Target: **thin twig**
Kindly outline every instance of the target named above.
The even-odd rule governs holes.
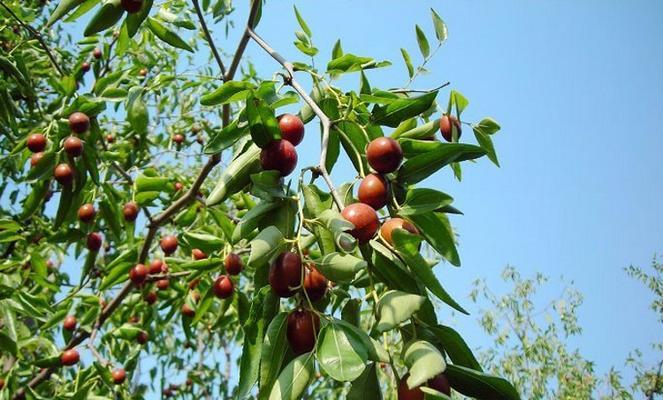
[[[248,27],[248,33],[251,38],[273,58],[287,70],[288,74],[285,83],[293,88],[311,108],[320,120],[322,127],[322,133],[320,159],[317,169],[330,189],[332,196],[337,207],[341,210],[344,208],[344,203],[341,197],[336,190],[326,168],[326,163],[328,146],[330,129],[331,124],[329,119],[294,77],[294,72],[293,65],[272,48],[252,29]]]
[[[389,92],[394,93],[428,93],[439,90],[450,85],[450,84],[449,80],[443,84],[437,87],[431,89],[425,90],[419,90],[403,88],[401,89],[390,89]]]
[[[0,1],[0,5],[7,10],[8,13],[39,42],[40,46],[44,49],[48,56],[52,64],[59,73],[61,77],[65,77],[66,75],[58,63],[50,49],[38,31],[37,31],[29,25],[25,23],[2,1]]]
[[[216,61],[220,68],[221,72],[222,78],[225,78],[226,70],[223,62],[215,45],[212,37],[209,31],[206,23],[198,0],[192,0],[195,9],[200,22],[207,41],[214,57]]]

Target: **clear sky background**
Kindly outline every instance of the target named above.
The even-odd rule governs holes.
[[[654,1],[406,1],[344,1],[295,1],[313,32],[313,41],[320,51],[315,64],[324,69],[335,40],[341,38],[345,52],[395,61],[393,67],[367,72],[372,85],[387,88],[402,85],[408,80],[399,49],[404,46],[417,61],[419,57],[413,25],[420,24],[434,41],[429,8],[434,7],[449,26],[449,39],[428,67],[433,72],[418,79],[413,87],[430,89],[448,80],[471,101],[464,118],[473,122],[489,115],[501,122],[502,130],[494,139],[502,167],[498,169],[487,160],[465,167],[463,182],[456,182],[449,171],[439,173],[427,183],[452,195],[464,215],[451,220],[460,235],[461,269],[443,265],[438,273],[445,287],[475,314],[452,318],[473,347],[491,345],[477,323],[477,310],[466,297],[475,278],[484,277],[497,292],[504,288],[498,275],[507,263],[516,266],[525,276],[540,272],[555,278],[566,277],[586,296],[579,317],[585,332],[572,342],[603,372],[613,365],[621,369],[628,352],[637,347],[648,350],[649,343],[662,339],[654,314],[647,309],[652,299],[648,292],[622,270],[630,264],[648,266],[655,252],[663,253],[662,161],[663,139],[663,2]],[[268,1],[258,32],[289,60],[305,60],[292,44],[297,26],[290,1]],[[300,165],[315,164],[319,143],[315,124],[309,124],[306,141],[299,147]],[[260,73],[269,75],[279,67],[252,43],[247,51]],[[351,180],[354,171],[346,167],[333,172],[338,181]],[[552,285],[540,305],[560,294],[557,286]],[[475,141],[467,128],[462,140]],[[438,96],[446,105],[447,89]],[[348,81],[356,88],[357,76]],[[245,18],[243,9],[234,19]],[[442,320],[451,319],[443,309]],[[233,40],[226,51],[235,50]]]
[[[493,137],[502,167],[498,169],[486,159],[464,168],[464,180],[459,184],[448,171],[440,172],[426,184],[449,193],[465,215],[451,218],[460,238],[461,269],[444,264],[436,268],[445,287],[474,315],[451,317],[445,308],[439,314],[443,322],[453,322],[473,348],[491,346],[477,320],[478,308],[467,299],[473,280],[484,277],[497,293],[504,289],[499,274],[508,263],[529,277],[537,272],[574,282],[586,298],[579,317],[585,332],[571,342],[604,373],[611,365],[621,369],[629,351],[662,339],[659,325],[648,307],[652,299],[648,292],[622,270],[630,264],[648,266],[654,254],[663,252],[663,193],[662,176],[663,131],[663,2],[603,0],[495,1],[385,1],[369,0],[295,1],[312,30],[314,43],[320,50],[315,65],[324,70],[335,40],[341,38],[345,52],[394,61],[392,67],[367,72],[373,87],[391,88],[403,85],[408,81],[399,48],[407,47],[416,66],[420,61],[413,25],[420,24],[434,43],[429,8],[434,7],[449,26],[449,39],[428,66],[432,73],[420,77],[412,87],[422,89],[435,87],[447,81],[471,101],[463,119],[472,122],[491,115],[502,124],[502,131]],[[306,60],[292,43],[297,25],[290,1],[270,0],[265,6],[258,32],[289,60]],[[234,52],[248,2],[237,1],[238,12],[232,15],[236,25],[226,40],[223,23],[210,27],[224,53]],[[298,147],[300,167],[317,163],[319,143],[316,123],[310,123],[304,143]],[[280,67],[252,42],[247,52],[262,77],[269,77]],[[353,180],[354,170],[341,160],[332,175],[337,182]],[[542,306],[560,293],[560,285],[552,284],[541,300]],[[356,74],[340,81],[345,88],[358,88]],[[445,105],[449,93],[447,88],[440,93],[439,100]],[[469,127],[461,140],[475,142]]]

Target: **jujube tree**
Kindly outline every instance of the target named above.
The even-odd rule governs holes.
[[[455,89],[441,96],[448,84],[424,91],[411,88],[448,35],[446,26],[435,10],[430,13],[437,46],[433,51],[424,29],[417,25],[414,33],[424,61],[416,68],[408,51],[401,49],[409,82],[397,90],[371,87],[369,70],[389,67],[392,63],[346,52],[337,40],[326,65],[287,60],[258,33],[260,20],[268,16],[269,6],[253,0],[236,49],[213,30],[235,10],[230,0],[174,0],[159,5],[150,0],[63,0],[51,6],[38,1],[1,2],[3,24],[17,28],[2,31],[0,106],[2,205],[0,212],[0,339],[4,398],[99,398],[142,396],[148,391],[194,398],[331,398],[445,399],[454,392],[481,399],[518,399],[518,393],[505,379],[485,374],[459,333],[440,322],[451,308],[466,313],[438,281],[433,268],[442,261],[461,265],[448,215],[460,213],[449,195],[429,186],[427,178],[446,167],[460,180],[462,162],[486,157],[498,164],[491,137],[501,128],[491,117],[470,124],[461,117],[469,101]],[[309,26],[296,8],[295,44],[306,60],[319,56]],[[243,56],[247,46],[257,46],[274,66],[274,78],[262,78]],[[318,164],[298,165],[304,136],[321,137]],[[356,181],[338,183],[330,175],[343,163],[356,171]],[[337,78],[348,73],[359,77],[359,88],[339,87]],[[462,124],[473,131],[477,144],[460,143]],[[91,15],[80,36],[78,21],[85,14]]]

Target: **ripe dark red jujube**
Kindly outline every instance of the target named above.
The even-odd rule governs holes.
[[[280,297],[290,297],[297,293],[297,289],[291,289],[301,285],[302,275],[302,267],[300,255],[287,251],[280,254],[271,264],[269,274],[269,282],[273,291]]]
[[[158,299],[157,293],[153,291],[150,291],[144,295],[144,301],[150,305],[153,305]]]
[[[132,202],[127,202],[123,207],[123,211],[122,209],[124,219],[128,222],[132,222],[135,221],[138,215],[138,207],[136,203]]]
[[[54,171],[54,176],[55,180],[59,182],[62,185],[66,186],[72,183],[74,178],[74,173],[72,167],[65,163],[57,165]]]
[[[195,316],[195,310],[194,310],[187,304],[185,302],[181,308],[181,313],[185,316],[191,318]]]
[[[44,152],[36,152],[31,155],[31,161],[30,159],[31,167],[33,167],[37,166],[45,154]]]
[[[297,309],[289,314],[287,318],[287,326],[286,335],[290,346],[294,353],[299,355],[313,350],[316,342],[316,336],[320,326],[319,316],[311,311],[304,309]]]
[[[392,236],[393,230],[398,228],[406,230],[413,234],[417,234],[420,232],[418,230],[412,223],[401,218],[396,217],[388,220],[384,222],[380,230],[381,236],[389,243],[393,245],[393,241]]]
[[[83,62],[81,65],[81,70],[84,72],[88,72],[91,68],[91,66],[89,62]]]
[[[230,275],[238,275],[242,271],[243,267],[243,263],[239,255],[235,253],[229,253],[224,260],[224,265],[226,272]]]
[[[87,246],[88,250],[95,252],[99,251],[101,247],[102,243],[102,236],[100,233],[96,232],[92,232],[88,234],[87,239]]]
[[[323,274],[320,273],[315,267],[311,265],[304,278],[304,289],[308,297],[312,302],[316,302],[324,297],[326,293],[328,285],[328,281]]]
[[[294,146],[288,140],[278,140],[270,143],[262,149],[260,156],[261,167],[265,170],[278,170],[282,176],[287,176],[295,169],[298,157]]]
[[[213,286],[214,294],[219,298],[224,299],[232,296],[234,287],[232,280],[226,275],[220,275],[214,282]]]
[[[183,135],[178,133],[179,134],[174,134],[172,137],[173,142],[179,145],[183,143],[185,139]]]
[[[172,235],[167,235],[162,238],[160,242],[160,246],[166,255],[170,255],[176,251],[178,246],[178,242],[177,237],[176,237]]]
[[[80,134],[85,133],[89,129],[90,125],[90,121],[89,117],[85,114],[81,112],[73,112],[69,117],[69,125],[71,130],[76,133]]]
[[[403,153],[401,148],[397,141],[391,138],[385,137],[379,137],[370,142],[367,147],[366,154],[369,165],[375,170],[380,173],[389,173],[395,171],[401,164],[403,157]]]
[[[71,349],[63,351],[60,357],[61,364],[65,366],[71,366],[76,364],[79,362],[80,358],[78,351],[75,349]]]
[[[452,132],[452,128],[455,127],[457,132],[457,137],[460,138],[462,132],[461,125],[460,121],[456,117],[452,115],[443,115],[440,119],[440,131],[443,138],[448,142],[452,142],[453,138]]]
[[[139,331],[136,337],[136,341],[141,345],[147,343],[148,339],[149,341],[149,336],[147,332],[143,331]]]
[[[145,280],[147,276],[147,269],[144,264],[136,264],[129,272],[129,276],[131,281],[136,285],[138,285],[142,284]]]
[[[148,272],[152,275],[159,274],[160,274],[167,271],[167,268],[163,261],[159,259],[154,259],[150,264]]]
[[[303,123],[301,119],[295,115],[289,114],[284,114],[278,117],[278,121],[282,139],[289,141],[293,146],[297,146],[303,140],[304,136],[305,128]]]
[[[34,153],[40,152],[44,150],[46,146],[47,142],[46,138],[42,133],[37,133],[29,136],[26,141],[26,144],[29,150]]]
[[[426,385],[431,388],[449,396],[451,395],[451,390],[450,385],[448,379],[444,373],[440,373],[433,378],[428,381]]]
[[[94,207],[91,203],[86,203],[81,206],[78,211],[78,217],[80,221],[86,223],[90,223],[94,219],[96,215],[96,211]]]
[[[385,206],[388,202],[388,183],[381,175],[372,173],[367,175],[361,182],[358,189],[358,198],[360,202],[368,205],[377,210],[378,210]]]
[[[77,320],[75,316],[71,315],[69,315],[64,319],[63,324],[63,328],[68,331],[74,331],[76,328],[77,324]]]
[[[208,256],[202,250],[195,248],[193,249],[192,250],[192,256],[194,260],[199,260],[206,259]]]
[[[374,237],[379,227],[379,221],[376,211],[369,205],[362,203],[355,203],[347,206],[343,209],[342,214],[343,217],[354,225],[354,229],[349,232],[352,236],[356,238],[360,244],[366,243]]]
[[[156,282],[156,286],[158,290],[167,290],[169,287],[169,279],[161,279]]]
[[[83,142],[77,137],[73,136],[69,136],[64,142],[63,147],[65,151],[69,156],[74,157],[79,157],[83,152]]]
[[[121,5],[124,10],[128,13],[136,13],[140,11],[144,0],[121,0]]]
[[[92,53],[93,57],[96,59],[100,59],[102,57],[102,53],[101,49],[97,48],[95,48]]]
[[[126,378],[126,372],[123,368],[119,368],[112,371],[112,378],[114,383],[118,385],[123,384]]]

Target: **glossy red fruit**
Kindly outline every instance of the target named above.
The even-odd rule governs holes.
[[[426,386],[449,396],[451,395],[451,388],[448,380],[444,373],[440,373],[433,378],[428,381]]]
[[[79,354],[76,349],[71,349],[63,351],[60,357],[61,364],[65,366],[71,366],[76,364],[80,361],[80,357]]]
[[[81,66],[81,70],[84,72],[88,72],[91,68],[91,66],[89,62],[83,62]]]
[[[458,140],[460,137],[462,132],[461,125],[460,121],[456,117],[452,115],[443,115],[440,119],[440,131],[443,138],[448,142],[452,142],[453,139],[452,130],[455,126],[457,133]]]
[[[377,210],[385,206],[388,202],[388,184],[384,177],[378,174],[371,173],[364,178],[361,182],[358,189],[358,198],[360,202],[368,205]]]
[[[73,112],[69,117],[69,125],[71,130],[76,133],[80,134],[85,133],[89,129],[90,125],[90,121],[89,117],[85,114],[81,112]]]
[[[149,269],[148,271],[150,275],[153,275],[160,274],[167,271],[166,263],[165,265],[162,260],[158,259],[154,259],[150,264]],[[163,268],[166,267],[165,269]]]
[[[78,218],[81,222],[88,223],[89,223],[94,220],[94,219],[96,215],[96,211],[93,205],[89,203],[86,203],[81,206],[78,211]]]
[[[239,275],[243,268],[243,263],[239,255],[235,253],[229,253],[224,260],[224,264],[226,272],[231,275]]]
[[[183,135],[178,133],[179,134],[174,134],[172,137],[172,141],[178,145],[183,143],[185,139]]]
[[[261,165],[264,170],[278,170],[282,176],[287,176],[295,169],[298,157],[294,147],[288,140],[278,140],[270,143],[264,148],[261,150],[260,159]]]
[[[178,242],[177,237],[171,235],[167,235],[162,238],[160,242],[160,246],[166,255],[170,255],[176,251],[178,246]]]
[[[381,236],[389,243],[393,245],[392,233],[394,229],[403,229],[413,234],[419,234],[418,230],[412,223],[401,218],[396,217],[388,220],[384,222],[380,230]]]
[[[79,157],[83,152],[83,142],[77,137],[73,136],[69,136],[63,143],[63,147],[65,151],[69,156],[74,157]]]
[[[315,267],[311,265],[304,278],[304,289],[308,297],[312,302],[316,302],[324,297],[326,293],[328,285],[328,281]]]
[[[278,117],[278,121],[282,139],[289,141],[293,146],[297,146],[303,140],[304,136],[305,128],[303,123],[301,119],[295,115],[289,114],[284,114]]]
[[[109,134],[107,135],[106,136],[106,141],[110,144],[114,143],[115,141],[115,137],[113,135]]]
[[[274,293],[281,297],[290,297],[297,293],[297,289],[291,289],[301,285],[302,273],[302,267],[300,255],[287,251],[280,254],[271,264],[269,274],[269,282]]]
[[[158,299],[157,293],[153,291],[149,291],[151,292],[146,293],[144,297],[144,301],[150,305],[153,305]]]
[[[112,371],[112,378],[114,383],[118,385],[123,384],[126,378],[126,373],[124,369],[123,368],[119,368]]]
[[[100,59],[102,57],[102,53],[101,49],[97,48],[95,48],[92,53],[93,57],[96,59]]]
[[[156,282],[156,287],[160,290],[167,290],[169,287],[169,279],[161,279]]]
[[[208,256],[202,250],[195,248],[193,249],[192,250],[192,256],[194,260],[199,260],[206,259]]]
[[[294,353],[299,355],[313,350],[316,342],[316,336],[320,326],[320,321],[318,315],[306,309],[297,309],[289,314],[287,318],[287,329],[286,333],[289,344]]]
[[[124,10],[128,13],[136,13],[140,11],[143,3],[143,0],[121,0],[121,5]]]
[[[77,320],[75,316],[71,315],[69,315],[64,319],[63,324],[63,328],[68,331],[74,331],[76,328],[77,324]]]
[[[147,343],[149,339],[149,335],[144,331],[139,331],[136,337],[136,341],[141,345]]]
[[[352,236],[356,238],[360,244],[366,243],[372,239],[379,228],[379,221],[376,211],[369,205],[362,203],[355,203],[345,207],[342,212],[342,216],[347,220],[353,224],[355,228],[349,232]]]
[[[30,159],[31,167],[33,167],[37,166],[45,154],[44,152],[36,152],[31,155],[31,161]]]
[[[73,181],[74,177],[74,173],[72,168],[66,163],[61,164],[57,165],[54,171],[54,176],[55,180],[59,182],[60,184],[65,186],[70,185]]]
[[[180,182],[175,182],[174,186],[174,190],[177,191],[179,191],[183,189],[183,184]]]
[[[46,138],[43,134],[38,133],[30,135],[27,139],[26,144],[29,150],[34,153],[43,151],[45,149],[47,142]]]
[[[129,272],[129,277],[132,282],[136,285],[138,285],[142,284],[145,280],[147,276],[147,269],[144,264],[136,264]]]
[[[100,233],[96,232],[92,232],[88,234],[87,239],[87,246],[88,250],[95,252],[99,251],[101,247],[102,243],[102,236]]]
[[[424,400],[424,394],[419,387],[417,387],[410,389],[407,384],[407,380],[409,376],[409,373],[406,373],[401,379],[398,388],[398,400]]]
[[[189,305],[185,303],[181,308],[181,313],[185,316],[191,318],[195,316],[195,310],[192,309]]]
[[[391,138],[385,137],[379,137],[370,142],[366,151],[367,160],[370,166],[379,173],[389,173],[395,171],[401,164],[403,157],[403,153],[401,148],[397,141]]]
[[[226,275],[220,275],[214,282],[213,286],[214,294],[219,298],[224,299],[232,296],[234,287],[232,280]]]
[[[125,221],[131,222],[135,221],[138,215],[139,210],[137,204],[134,202],[128,202],[123,206],[123,210],[122,210]]]

